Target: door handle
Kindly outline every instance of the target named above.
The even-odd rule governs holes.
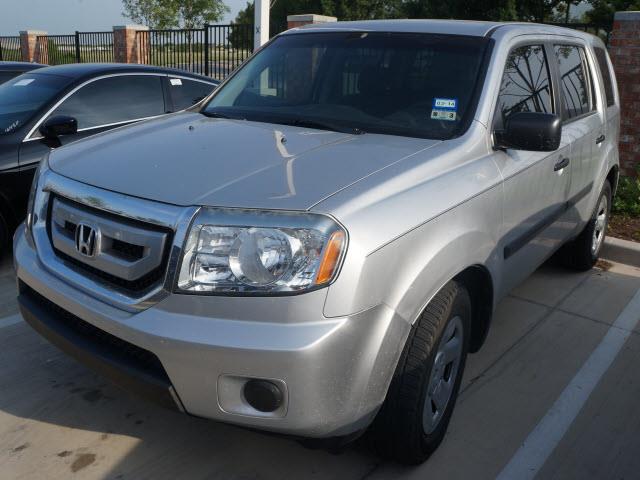
[[[554,167],[554,171],[558,171],[563,169],[569,165],[570,161],[571,160],[567,157],[566,157],[564,158],[563,158],[556,163]]]
[[[604,142],[605,138],[606,138],[604,134],[601,134],[600,136],[596,138],[595,142],[596,144],[600,144],[600,143]]]

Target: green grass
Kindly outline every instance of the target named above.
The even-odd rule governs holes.
[[[625,176],[620,177],[617,190],[616,195],[613,201],[612,210],[613,213],[632,217],[640,217],[640,165],[636,166],[637,177]]]

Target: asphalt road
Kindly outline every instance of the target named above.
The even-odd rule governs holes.
[[[15,283],[9,257],[0,262],[0,478],[5,479],[206,479],[384,479],[388,478],[443,479],[635,479],[640,478],[640,326],[640,270],[617,264],[579,274],[545,265],[499,305],[486,347],[469,359],[462,392],[445,442],[432,458],[420,467],[408,468],[378,460],[360,443],[338,454],[304,448],[296,442],[168,412],[140,400],[107,383],[44,341],[20,319],[15,302]]]

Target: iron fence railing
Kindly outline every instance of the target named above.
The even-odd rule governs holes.
[[[80,58],[76,35],[45,35],[37,37],[36,45],[37,57],[42,63],[46,63],[50,65],[57,65],[73,63],[80,63]]]
[[[0,61],[19,61],[22,59],[21,52],[21,45],[19,36],[0,36]]]
[[[171,67],[196,73],[204,74],[204,66],[203,61],[204,55],[205,33],[203,29],[183,29],[181,30],[153,30],[137,32],[137,46],[142,63]]]
[[[221,79],[227,76],[253,52],[253,25],[237,24],[229,25],[206,25],[201,29],[157,30],[141,31],[137,32],[137,45],[139,56],[143,63],[171,67]]]
[[[95,63],[114,62],[113,35],[113,31],[104,31],[102,32],[76,32],[76,42],[78,46],[80,61],[83,63]]]

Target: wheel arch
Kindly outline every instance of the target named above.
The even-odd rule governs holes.
[[[619,169],[618,165],[613,165],[607,174],[606,178],[609,182],[611,187],[612,198],[615,196],[617,189],[619,178]]]
[[[468,292],[471,298],[472,308],[470,352],[474,353],[480,350],[487,336],[493,315],[494,297],[494,284],[490,271],[483,265],[476,264],[468,267],[454,277],[453,280],[462,284]]]

